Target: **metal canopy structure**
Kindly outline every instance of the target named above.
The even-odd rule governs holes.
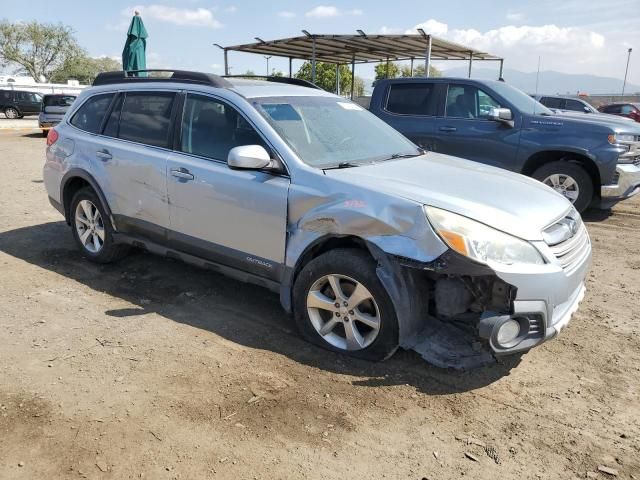
[[[469,62],[469,75],[470,77],[473,60],[484,61],[500,61],[500,76],[502,78],[503,58],[478,50],[429,35],[421,29],[417,29],[418,34],[370,35],[359,29],[357,35],[312,34],[302,29],[303,36],[266,41],[256,36],[257,42],[253,43],[223,47],[217,44],[213,44],[224,51],[225,76],[229,74],[228,51],[234,51],[289,58],[289,76],[292,76],[292,59],[311,61],[312,67],[312,81],[315,81],[315,62],[336,64],[337,69],[339,65],[352,64],[352,74],[356,64],[411,60],[411,71],[413,75],[413,64],[415,59],[424,59],[425,75],[429,75],[429,67],[432,60],[461,60]]]

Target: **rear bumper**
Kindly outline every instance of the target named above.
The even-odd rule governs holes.
[[[601,186],[601,199],[603,207],[607,207],[640,193],[640,165],[632,164],[617,164],[616,171],[618,178],[616,184]]]

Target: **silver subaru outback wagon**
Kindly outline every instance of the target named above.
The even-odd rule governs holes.
[[[79,97],[60,124],[48,133],[44,179],[50,202],[64,215],[78,246],[88,260],[103,263],[121,259],[131,245],[182,260],[278,291],[283,308],[292,313],[303,337],[323,347],[369,360],[386,359],[399,347],[412,348],[437,365],[463,367],[501,355],[522,353],[555,336],[568,322],[585,294],[584,280],[591,261],[590,239],[579,215],[566,199],[537,181],[507,171],[423,150],[355,103],[292,79],[235,79],[195,72],[175,71],[164,76],[128,77],[122,72],[103,73]]]

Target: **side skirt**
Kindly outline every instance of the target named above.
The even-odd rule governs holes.
[[[266,288],[276,293],[280,293],[280,283],[275,281],[231,267],[213,262],[205,259],[176,250],[172,249],[146,239],[141,239],[127,234],[114,232],[114,240],[119,243],[127,244],[136,247],[140,248],[154,254],[180,260],[195,266],[206,269],[211,270],[237,280]]]

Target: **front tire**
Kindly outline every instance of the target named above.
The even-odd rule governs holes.
[[[583,212],[591,203],[593,199],[593,182],[590,176],[583,167],[577,164],[566,161],[556,161],[544,165],[534,172],[533,177],[540,181],[564,196],[570,201],[579,212]]]
[[[112,227],[102,202],[91,188],[87,187],[79,190],[72,198],[70,209],[70,221],[74,239],[79,249],[90,261],[101,264],[114,262],[126,255],[128,249],[127,245],[117,244],[114,240]]]
[[[302,336],[311,342],[327,349],[371,361],[383,360],[391,356],[399,346],[399,330],[395,310],[390,298],[376,273],[377,263],[365,252],[355,249],[336,249],[317,257],[306,265],[299,274],[294,285],[293,297],[295,321]]]

